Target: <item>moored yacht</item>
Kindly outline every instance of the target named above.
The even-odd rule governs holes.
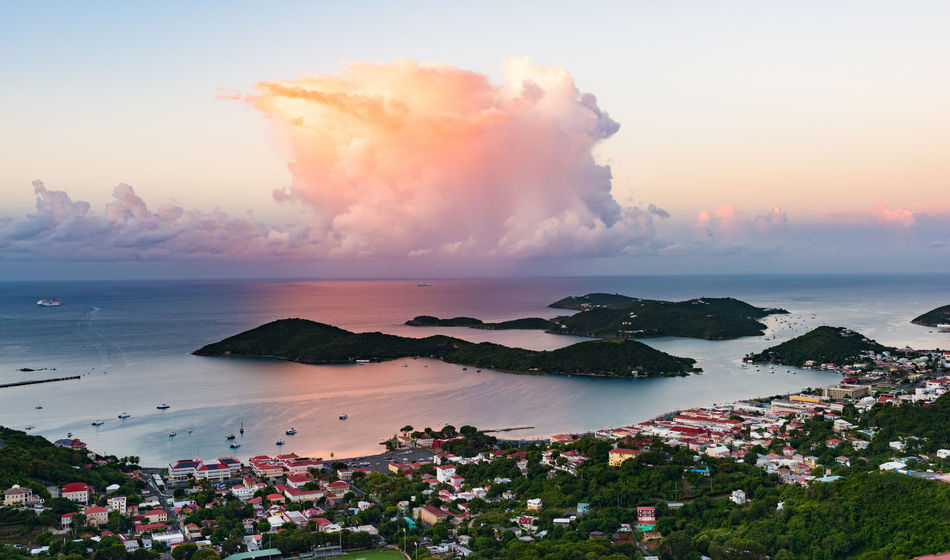
[[[295,435],[297,432],[298,431],[294,428],[290,428],[292,429],[288,429],[285,433],[288,435]]]

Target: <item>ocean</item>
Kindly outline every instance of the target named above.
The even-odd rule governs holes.
[[[380,442],[408,424],[418,428],[468,424],[487,429],[526,426],[533,428],[505,433],[505,437],[527,439],[636,423],[674,409],[790,392],[838,381],[837,374],[800,370],[773,374],[739,366],[743,356],[825,324],[852,328],[884,344],[922,348],[950,347],[950,334],[908,323],[914,316],[950,302],[950,284],[944,276],[861,275],[757,275],[753,276],[647,276],[524,279],[434,280],[428,288],[416,285],[429,279],[373,281],[182,281],[21,282],[0,284],[0,383],[78,375],[81,379],[0,389],[0,424],[58,440],[71,432],[99,453],[140,456],[144,465],[161,466],[180,458],[247,457],[281,452],[324,457],[350,457],[381,452]],[[427,336],[435,333],[534,349],[555,349],[584,339],[537,332],[407,327],[403,323],[416,315],[473,316],[488,321],[565,314],[546,305],[563,297],[602,291],[658,299],[734,296],[759,306],[784,307],[794,315],[768,318],[769,336],[720,341],[667,338],[643,340],[662,351],[697,359],[704,375],[679,378],[616,379],[545,375],[517,375],[452,365],[429,359],[408,359],[364,365],[308,365],[267,360],[196,357],[191,350],[274,319],[299,316],[356,331],[378,331],[407,336]],[[230,449],[225,435],[244,425],[238,449]],[[62,307],[40,308],[37,299],[61,298]],[[155,409],[162,401],[171,405],[167,411]],[[295,436],[283,435],[291,426],[299,431]]]

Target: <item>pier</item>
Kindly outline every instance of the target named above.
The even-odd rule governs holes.
[[[0,388],[4,388],[11,387],[27,385],[62,381],[80,379],[80,375],[66,377],[45,379],[39,380],[30,380],[17,382],[7,383],[0,384]]]

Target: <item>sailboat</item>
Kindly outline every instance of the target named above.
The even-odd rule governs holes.
[[[243,420],[241,423],[241,426],[239,430],[239,433],[243,435],[245,430],[244,431]]]

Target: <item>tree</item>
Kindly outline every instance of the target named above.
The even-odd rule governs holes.
[[[448,538],[449,531],[447,527],[443,524],[439,523],[432,527],[432,539],[434,543],[440,543]]]
[[[198,549],[197,545],[193,543],[184,543],[175,547],[172,552],[172,556],[174,560],[190,560]]]
[[[404,435],[407,434],[411,433],[414,429],[414,427],[410,425],[406,425],[400,430]]]
[[[209,548],[205,548],[197,551],[191,558],[191,560],[220,560],[220,556],[217,555],[214,550]]]

